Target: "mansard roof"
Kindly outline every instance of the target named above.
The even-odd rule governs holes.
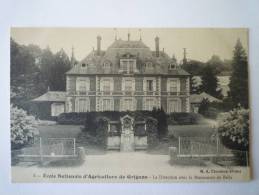
[[[164,51],[159,51],[159,57],[156,56],[156,51],[151,51],[150,48],[143,43],[142,40],[134,41],[130,41],[132,40],[127,41],[119,39],[114,41],[107,49],[106,51],[100,50],[101,51],[94,50],[89,54],[81,61],[70,70],[66,73],[70,75],[77,74],[75,75],[94,74],[120,74],[118,70],[119,70],[120,59],[130,58],[131,59],[136,59],[137,63],[137,68],[140,72],[134,74],[157,74],[189,76],[189,73],[179,67],[170,71],[169,67],[170,63],[174,63],[173,59],[168,56]],[[151,62],[153,66],[153,69],[148,71],[149,72],[145,71],[145,65],[147,62]],[[108,69],[103,66],[106,64],[110,65],[110,68]]]
[[[109,48],[149,48],[141,41],[143,40],[135,41],[128,41],[120,39],[119,40],[115,40],[111,45]]]

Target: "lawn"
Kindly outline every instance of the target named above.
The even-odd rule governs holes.
[[[168,126],[168,129],[169,135],[175,135],[173,136],[177,138],[180,137],[210,137],[215,130],[211,125],[205,124],[198,124],[196,125],[178,125]]]
[[[172,135],[177,138],[180,136],[181,137],[210,137],[214,132],[216,128],[217,124],[218,123],[214,120],[202,118],[204,119],[200,120],[198,124],[188,125],[170,125],[168,126],[168,130],[169,136]]]
[[[78,136],[81,132],[81,128],[82,130],[83,126],[77,125],[58,125],[54,124],[56,125],[42,125],[38,126],[39,134],[39,136],[43,138],[43,139],[52,138],[74,138],[78,139]],[[105,152],[103,148],[99,146],[95,145],[91,145],[82,143],[77,143],[77,147],[79,146],[83,146],[85,149],[87,154],[104,154]]]

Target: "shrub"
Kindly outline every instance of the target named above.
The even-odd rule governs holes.
[[[218,120],[219,124],[218,128],[218,132],[223,144],[227,147],[232,149],[239,150],[243,150],[248,151],[249,145],[249,110],[240,107],[232,110],[232,111],[220,114]]]
[[[157,131],[159,138],[163,138],[163,137],[167,136],[168,132],[167,117],[166,113],[164,112],[163,108],[159,109],[156,110],[155,108],[152,112],[152,116],[156,119],[157,119],[158,124],[157,125],[157,129],[158,127]]]
[[[145,130],[145,124],[135,124],[134,133],[135,136],[147,136],[147,132]]]
[[[148,134],[147,139],[148,147],[152,148],[153,147],[157,146],[158,142],[159,142],[158,137],[158,129],[157,124],[158,126],[158,122],[155,118],[149,117],[146,120],[147,132],[147,136]]]
[[[27,144],[32,140],[34,136],[38,134],[36,127],[37,126],[37,122],[33,116],[29,116],[25,111],[16,107],[14,107],[11,103],[10,111],[11,109],[11,145],[12,149],[19,148]]]

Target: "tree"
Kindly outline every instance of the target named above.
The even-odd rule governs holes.
[[[49,47],[46,47],[48,48],[42,50],[42,53],[40,57],[40,68],[43,75],[45,84],[47,87],[47,88],[51,86],[53,84],[49,81],[51,81],[51,74],[54,64],[54,55],[51,51]]]
[[[218,89],[218,80],[212,67],[208,65],[203,69],[201,77],[202,81],[200,88],[200,90],[209,94],[212,96],[219,98],[222,98],[221,90]]]
[[[195,60],[191,60],[182,65],[182,68],[192,75],[200,75],[205,65],[205,63]]]
[[[238,107],[239,104],[245,108],[248,108],[249,104],[248,99],[248,66],[247,55],[242,45],[240,40],[238,39],[233,52],[232,67],[233,70],[230,79],[229,87],[230,89],[229,95],[232,100],[234,105]]]
[[[70,62],[69,58],[62,48],[61,50],[54,55],[54,63],[49,74],[49,84],[50,90],[57,91],[65,91],[66,87],[66,79],[65,74],[70,68]]]
[[[16,107],[11,104],[10,111],[11,109],[11,144],[12,148],[19,148],[27,144],[32,140],[34,136],[38,134],[38,132],[36,128],[37,124],[37,123],[34,117],[32,116],[27,115],[27,113],[22,109],[20,109]]]
[[[200,86],[197,82],[197,81],[194,76],[191,76],[190,81],[190,93],[193,94],[199,94],[200,92]]]
[[[215,74],[218,74],[222,72],[224,68],[223,66],[224,62],[220,59],[220,57],[216,55],[212,55],[211,59],[207,62],[207,66],[208,64],[213,70]]]
[[[44,84],[43,77],[39,68],[35,64],[35,58],[32,53],[30,49],[26,46],[20,45],[16,43],[12,38],[11,40],[11,91],[15,94],[11,98],[12,103],[24,109],[28,110],[28,106],[27,102],[32,99],[40,95],[44,92],[46,88]]]

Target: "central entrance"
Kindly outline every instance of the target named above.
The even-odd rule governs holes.
[[[134,119],[128,115],[126,115],[120,119],[121,121],[122,126],[121,133],[120,150],[120,151],[127,152],[131,152],[135,150],[134,141],[134,131],[133,127]]]

